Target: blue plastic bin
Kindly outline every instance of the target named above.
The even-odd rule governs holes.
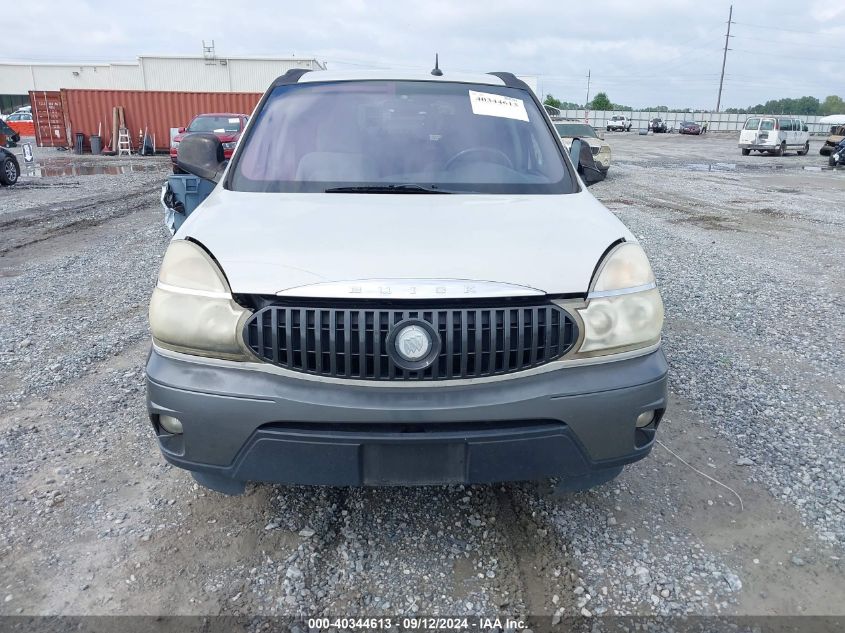
[[[179,228],[186,218],[200,205],[216,186],[214,182],[189,174],[173,174],[168,177],[168,182],[176,201],[182,204],[185,210],[174,214],[175,230]]]

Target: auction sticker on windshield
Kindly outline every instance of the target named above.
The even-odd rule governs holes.
[[[510,97],[491,93],[480,92],[469,90],[469,95],[473,113],[479,115],[492,116],[528,121],[528,117],[524,102],[520,99]]]

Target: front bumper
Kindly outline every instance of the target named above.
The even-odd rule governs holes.
[[[177,466],[223,480],[330,485],[410,485],[535,480],[555,476],[575,478],[606,472],[647,456],[667,398],[667,364],[661,348],[645,355],[611,362],[565,367],[524,376],[455,385],[354,385],[292,377],[233,362],[212,361],[153,349],[147,363],[147,399],[149,412],[165,459]],[[184,433],[172,436],[158,424],[158,415],[176,416],[182,423]],[[638,414],[653,409],[659,413],[651,428],[635,429]]]

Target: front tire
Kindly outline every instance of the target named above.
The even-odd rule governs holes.
[[[17,164],[12,158],[6,157],[0,164],[0,183],[4,186],[11,186],[17,183],[20,174],[20,170]]]
[[[741,151],[741,152],[743,156],[747,156],[750,155],[750,149],[746,148],[742,148]]]
[[[774,154],[779,157],[784,155],[784,154],[786,150],[786,144],[784,140],[778,147],[775,151]]]

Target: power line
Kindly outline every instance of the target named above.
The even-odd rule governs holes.
[[[771,56],[801,60],[805,61],[824,62],[833,62],[833,59],[812,58],[800,56],[786,55],[779,53],[774,53],[767,51],[756,51],[745,49],[730,49],[736,52],[741,52],[756,55]]]
[[[742,22],[735,22],[735,24],[754,28],[787,32],[806,34],[813,35],[833,36],[834,34],[821,31],[811,31],[769,26],[759,25]]]
[[[841,50],[845,50],[845,48],[832,46],[824,44],[798,43],[794,42],[782,41],[773,43],[790,44],[796,46],[818,47],[819,48]],[[751,37],[743,35],[735,35],[731,37],[741,40],[748,40],[772,44],[773,40],[771,39]]]

